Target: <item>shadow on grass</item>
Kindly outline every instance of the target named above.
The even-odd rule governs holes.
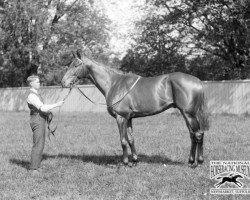
[[[12,164],[14,164],[22,167],[28,170],[30,165],[30,162],[26,160],[22,160],[13,158],[14,159],[11,159],[8,161]]]
[[[48,159],[65,158],[67,159],[80,160],[84,162],[91,162],[99,165],[116,164],[120,163],[121,161],[121,156],[117,155],[76,155],[64,154],[52,155],[44,154],[43,157],[45,160]],[[185,163],[177,161],[174,161],[164,156],[156,155],[150,156],[142,154],[139,154],[138,157],[138,161],[142,163],[154,163],[172,165],[184,165]]]
[[[117,155],[77,155],[63,154],[53,155],[43,154],[43,160],[63,158],[75,160],[80,160],[84,162],[90,162],[94,163],[98,165],[116,165],[120,163],[121,163],[121,156]],[[174,161],[164,156],[156,155],[149,156],[144,154],[140,154],[139,153],[138,158],[139,163],[153,163],[157,164],[176,165],[185,165],[185,163],[177,161]],[[24,168],[29,169],[30,162],[26,160],[22,160],[13,158],[8,161],[13,164],[18,165]]]

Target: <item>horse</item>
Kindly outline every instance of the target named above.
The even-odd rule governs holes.
[[[219,177],[216,179],[222,179],[219,183],[215,184],[216,188],[218,188],[223,184],[226,182],[230,182],[235,184],[239,187],[243,187],[243,184],[235,179],[240,178],[244,178],[240,175],[234,175],[233,177],[231,173],[229,177]]]
[[[119,70],[112,69],[84,56],[79,53],[73,53],[74,57],[67,71],[64,75],[61,82],[62,87],[72,87],[76,82],[83,78],[89,78],[104,96],[106,100],[107,110],[110,115],[116,119],[120,135],[120,140],[123,152],[123,156],[122,160],[125,165],[130,164],[128,157],[128,147],[130,147],[132,156],[132,163],[136,165],[138,158],[136,151],[133,133],[132,118],[144,117],[158,114],[170,108],[177,108],[183,116],[190,134],[191,142],[191,148],[188,162],[190,167],[194,168],[203,163],[203,144],[204,132],[209,129],[208,113],[206,111],[206,99],[202,82],[196,77],[186,74],[178,72],[152,77],[144,77],[131,73],[124,73]]]

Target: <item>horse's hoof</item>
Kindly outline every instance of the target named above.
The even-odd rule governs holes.
[[[129,160],[127,159],[123,159],[123,163],[126,167],[129,163]]]
[[[137,158],[133,159],[135,158],[132,159],[133,164],[137,164],[138,163],[138,159]]]
[[[198,163],[193,163],[188,165],[193,169],[195,169],[198,165]]]
[[[127,166],[131,168],[133,167],[133,165],[130,161]]]
[[[201,164],[204,162],[204,159],[198,159],[198,163]]]
[[[129,164],[129,162],[123,162],[124,167],[125,166],[128,166]]]
[[[188,162],[189,165],[195,164],[193,163],[195,162],[194,159],[189,159]]]
[[[132,158],[133,163],[134,162],[138,162],[138,156],[137,155],[133,155]]]
[[[132,163],[134,167],[136,167],[138,163],[139,162],[134,162]]]

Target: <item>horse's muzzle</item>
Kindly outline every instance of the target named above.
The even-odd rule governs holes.
[[[66,79],[63,78],[61,82],[61,86],[64,88],[70,88],[75,87],[73,86],[79,82],[79,79],[76,77],[71,77]]]
[[[66,82],[62,80],[61,83],[61,85],[64,89],[66,87],[65,83]]]
[[[64,80],[61,81],[61,86],[64,88],[69,88],[71,85],[69,81],[68,83]]]

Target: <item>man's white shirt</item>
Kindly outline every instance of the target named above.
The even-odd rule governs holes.
[[[33,91],[28,95],[27,102],[28,103],[36,107],[38,110],[44,105],[37,95],[34,94],[38,94],[38,91],[36,89],[32,88],[29,90]]]

